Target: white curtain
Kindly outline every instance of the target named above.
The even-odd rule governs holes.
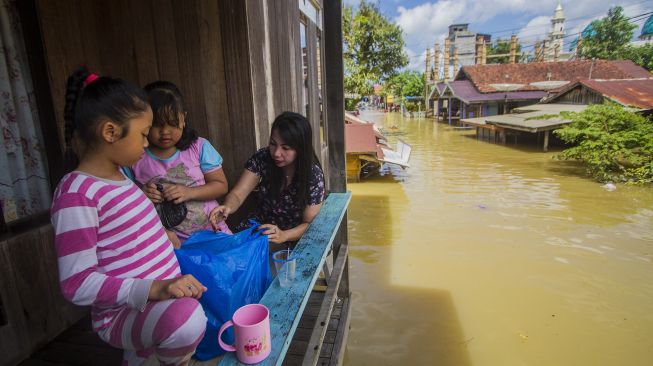
[[[0,199],[5,220],[9,222],[49,209],[51,199],[45,155],[31,79],[21,26],[16,9],[15,0],[0,0],[0,129],[2,140],[0,151]]]

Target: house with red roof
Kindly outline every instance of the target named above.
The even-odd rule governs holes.
[[[441,82],[436,84],[429,96],[429,102],[438,121],[442,118],[450,124],[456,123],[462,118],[471,118],[506,114],[516,108],[538,103],[581,81],[598,79],[602,80],[613,79],[625,80],[632,79],[646,79],[652,76],[648,71],[628,60],[574,60],[576,61],[538,62],[523,64],[492,64],[465,66],[460,69],[453,81]]]

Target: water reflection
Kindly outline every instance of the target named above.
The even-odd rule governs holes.
[[[407,120],[396,115],[368,114],[362,118],[374,120],[388,132],[391,146],[398,137],[414,146],[409,170],[391,167],[361,183],[348,185],[353,194],[349,215],[351,255],[351,287],[354,292],[352,325],[346,359],[348,365],[432,364],[525,365],[580,364],[584,365],[645,364],[653,344],[653,220],[653,189],[642,187],[620,187],[611,193],[582,175],[582,169],[576,163],[553,160],[554,152],[542,153],[538,146],[504,146],[476,140],[471,131],[461,131],[427,120]]]

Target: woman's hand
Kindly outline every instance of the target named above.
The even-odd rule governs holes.
[[[198,300],[207,289],[196,279],[192,275],[188,274],[177,278],[166,280],[154,280],[150,289],[148,299],[158,301],[174,298],[192,297]]]
[[[268,239],[270,242],[279,244],[288,241],[288,239],[285,231],[281,230],[278,226],[271,224],[264,224],[259,226],[259,231],[263,231],[262,233],[268,236]]]
[[[219,223],[227,219],[227,218],[231,212],[231,210],[228,206],[224,205],[220,205],[212,210],[209,215],[209,218],[212,226],[215,231],[219,231]]]
[[[167,201],[172,201],[176,204],[182,203],[193,199],[192,192],[192,188],[184,185],[168,184],[169,185],[164,185],[163,196]]]
[[[142,189],[146,196],[154,203],[159,203],[163,202],[163,197],[162,193],[158,191],[155,183],[151,182],[142,187]]]

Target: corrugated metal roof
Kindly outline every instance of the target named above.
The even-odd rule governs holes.
[[[587,87],[601,94],[605,97],[626,106],[634,107],[646,110],[653,109],[653,78],[645,79],[617,80],[584,80],[580,82]]]
[[[538,116],[542,116],[548,114],[557,114],[564,111],[573,112],[579,112],[588,106],[583,105],[553,104],[539,104],[527,107],[522,107],[522,111],[529,107],[531,112],[499,115],[466,119],[461,120],[462,123],[477,125],[495,125],[517,130],[533,132],[556,129],[571,122],[558,117],[547,119],[537,119]],[[532,111],[535,106],[541,106],[545,109]]]
[[[345,141],[346,153],[372,153],[376,154],[377,150],[377,145],[374,130],[372,124],[345,124]]]
[[[591,77],[595,79],[625,79],[650,77],[650,73],[629,60],[612,61],[608,60],[577,60],[575,61],[543,62],[536,62],[525,64],[492,64],[464,66],[456,76],[455,80],[470,80],[481,93],[491,93],[497,91],[489,85],[492,84],[513,83],[525,85],[519,91],[538,90],[543,90],[529,83],[550,80],[568,81],[571,83]]]
[[[476,89],[471,81],[467,80],[447,82],[447,87],[451,90],[454,96],[462,100],[467,104],[472,103],[491,101],[516,100],[539,100],[547,95],[547,93],[542,91],[521,91],[505,92],[485,93],[481,93]]]

